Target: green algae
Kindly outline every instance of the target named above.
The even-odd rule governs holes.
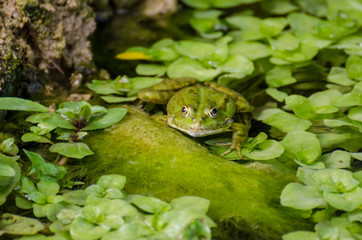
[[[153,196],[168,201],[174,198],[187,195],[199,196],[212,200],[208,215],[218,223],[219,227],[214,233],[215,237],[222,239],[242,239],[246,236],[256,239],[280,239],[282,234],[290,231],[311,228],[310,222],[297,217],[296,212],[281,206],[279,198],[281,190],[288,183],[296,180],[295,176],[287,174],[275,169],[270,165],[254,163],[248,164],[240,164],[222,159],[210,153],[206,148],[175,130],[155,122],[143,113],[133,108],[128,107],[129,112],[121,122],[103,131],[97,131],[90,134],[86,142],[96,154],[83,159],[82,168],[86,170],[87,178],[91,180],[96,179],[101,175],[114,173],[121,174],[127,177],[125,191],[129,194],[143,194]]]

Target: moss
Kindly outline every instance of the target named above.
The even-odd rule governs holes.
[[[226,161],[212,154],[205,148],[193,140],[170,128],[159,124],[151,120],[142,113],[131,108],[124,120],[108,129],[92,133],[88,137],[87,142],[96,154],[85,159],[82,166],[87,172],[87,179],[96,179],[103,174],[117,173],[128,177],[125,189],[128,193],[151,195],[168,201],[174,198],[185,195],[193,195],[203,197],[211,200],[209,215],[221,226],[215,231],[215,235],[223,239],[236,239],[247,234],[254,238],[269,239],[281,239],[281,234],[298,229],[308,229],[310,224],[297,216],[295,212],[280,206],[279,201],[280,192],[287,183],[296,180],[294,176],[283,173],[270,166],[261,164],[238,164],[230,161]]]

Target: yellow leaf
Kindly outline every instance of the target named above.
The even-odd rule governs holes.
[[[150,56],[147,55],[142,52],[124,52],[116,55],[117,60],[118,59],[127,60],[145,60],[150,59]]]

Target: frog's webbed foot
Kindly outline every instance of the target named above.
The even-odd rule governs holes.
[[[236,150],[240,159],[243,159],[243,157],[241,153],[241,143],[237,144],[239,143],[235,143],[231,142],[230,144],[221,144],[225,146],[226,145],[230,145],[230,148],[220,155],[221,157],[226,155],[233,151],[234,150]]]
[[[229,143],[220,143],[217,145],[226,146],[230,146],[230,148],[228,150],[221,154],[221,156],[224,156],[234,150],[236,150],[240,159],[243,159],[241,152],[242,147],[242,143],[247,141],[248,137],[248,134],[249,126],[239,123],[233,123],[233,128],[235,131],[233,132],[232,141]]]

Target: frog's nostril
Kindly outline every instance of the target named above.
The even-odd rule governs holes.
[[[195,124],[196,122],[196,118],[194,116],[192,119]]]

